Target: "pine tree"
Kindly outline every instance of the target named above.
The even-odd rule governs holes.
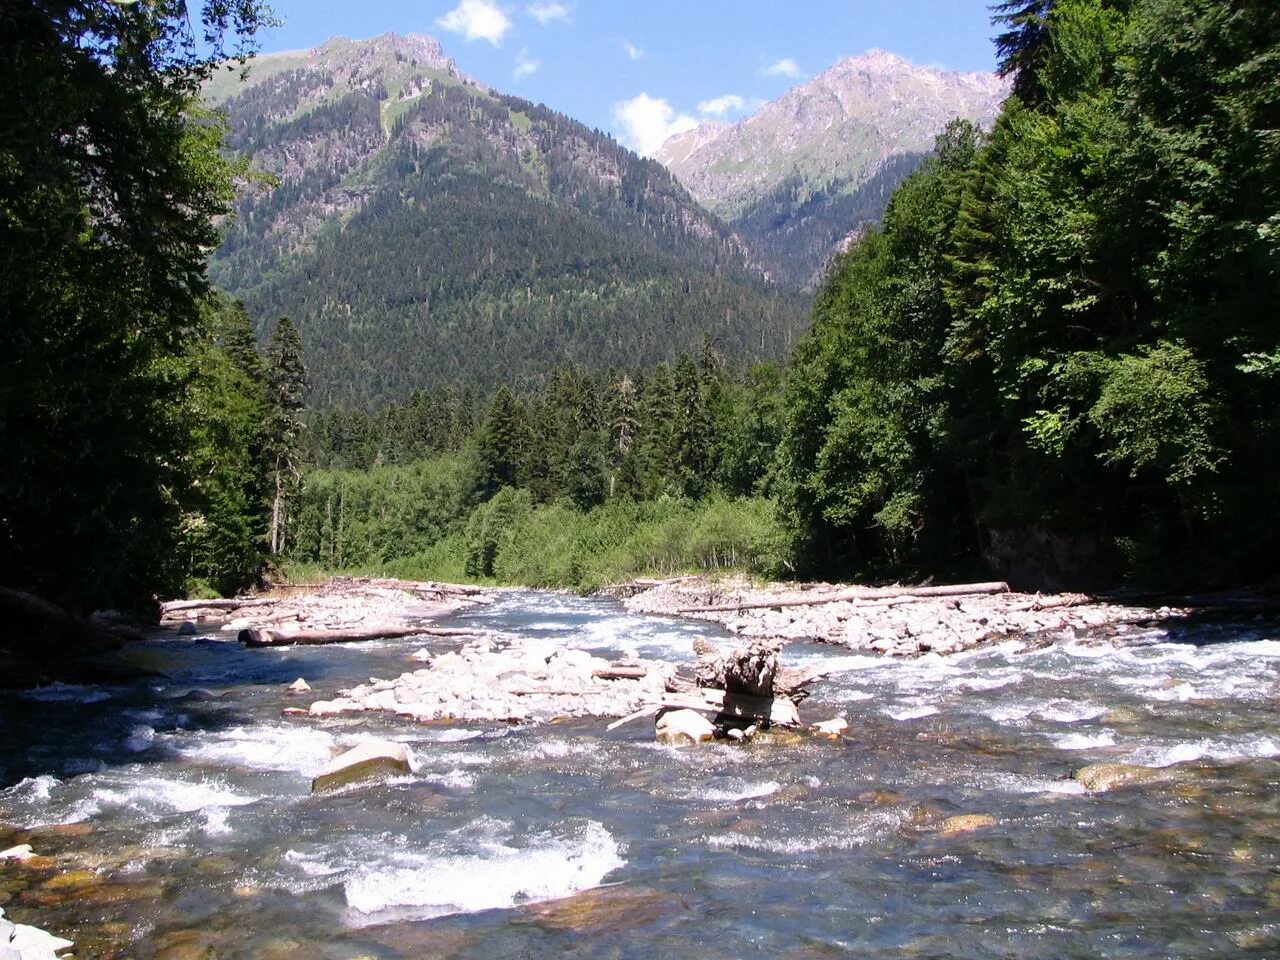
[[[272,504],[270,534],[271,554],[277,555],[285,551],[289,501],[300,480],[299,452],[303,426],[304,397],[307,381],[303,362],[301,337],[291,320],[286,316],[280,318],[268,344],[267,358],[268,392],[267,437],[267,458],[272,490]]]
[[[98,606],[146,606],[157,593],[171,595],[182,587],[180,504],[191,483],[188,426],[179,415],[195,372],[189,362],[201,334],[200,305],[207,290],[204,263],[218,236],[213,222],[231,208],[234,167],[221,158],[223,126],[197,109],[200,86],[229,54],[249,52],[237,40],[249,44],[265,14],[258,2],[207,3],[190,16],[185,3],[111,3],[104,0],[19,1],[0,10],[0,358],[0,583],[46,596],[80,611]]]

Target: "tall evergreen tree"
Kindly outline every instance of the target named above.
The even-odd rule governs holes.
[[[307,383],[301,337],[291,320],[286,316],[279,319],[268,343],[266,364],[268,380],[267,458],[272,490],[270,537],[270,552],[277,555],[284,551],[286,544],[289,502],[300,480],[299,459]]]
[[[185,448],[191,434],[179,416],[193,371],[188,361],[199,323],[207,251],[217,244],[214,219],[229,212],[233,171],[220,154],[222,127],[197,109],[198,89],[228,54],[247,53],[265,14],[256,1],[204,4],[198,16],[183,2],[125,4],[103,0],[15,1],[0,14],[0,273],[0,583],[40,593],[76,609],[146,604],[154,594],[181,589],[180,502],[191,483]]]

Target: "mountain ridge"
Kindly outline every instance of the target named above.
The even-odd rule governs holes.
[[[698,349],[708,336],[735,362],[780,357],[805,322],[806,301],[765,284],[763,269],[736,234],[695,202],[666,168],[548,108],[490,90],[462,74],[432,38],[385,35],[368,41],[332,40],[306,53],[266,58],[244,86],[214,89],[211,101],[228,112],[231,145],[276,182],[246,189],[209,268],[214,284],[241,298],[259,319],[289,313],[303,331],[315,403],[368,407],[458,379],[479,387],[535,382],[552,366],[569,362],[596,370],[647,365]]]
[[[989,126],[1008,91],[1008,83],[991,73],[950,71],[915,65],[888,51],[873,49],[860,56],[845,58],[735,122],[711,121],[667,139],[656,155],[702,205],[725,220],[769,260],[782,281],[812,288],[831,254],[848,237],[878,218],[892,189],[932,147],[934,137],[956,116]]]

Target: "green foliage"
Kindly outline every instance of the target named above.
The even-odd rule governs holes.
[[[1065,564],[1037,561],[1040,581],[1132,575],[1189,581],[1252,575],[1274,567],[1280,504],[1272,479],[1280,465],[1280,409],[1274,389],[1280,261],[1274,228],[1280,208],[1280,88],[1272,80],[1280,54],[1280,22],[1264,2],[1201,3],[1196,0],[1061,0],[1000,4],[1000,51],[1017,92],[980,145],[953,127],[931,159],[894,193],[882,228],[837,262],[816,302],[813,332],[798,346],[788,388],[779,481],[782,504],[814,563],[881,573],[944,568],[955,558],[978,553],[1015,578],[1028,564],[1009,544],[1059,544]],[[1087,541],[1099,548],[1077,552],[1064,546]]]
[[[280,317],[268,343],[266,363],[267,383],[265,459],[273,491],[270,533],[271,554],[276,555],[285,551],[291,517],[290,504],[296,494],[300,478],[298,462],[303,428],[304,395],[307,387],[307,379],[302,357],[303,350],[301,337],[289,317]]]
[[[70,0],[57,4],[8,3],[0,20],[0,79],[5,91],[0,138],[0,536],[0,583],[40,593],[79,611],[98,606],[145,606],[155,594],[179,592],[185,572],[181,517],[192,490],[193,470],[208,469],[207,458],[189,445],[202,442],[181,412],[214,401],[215,390],[187,399],[200,342],[205,252],[216,244],[214,219],[229,212],[236,168],[220,156],[222,125],[194,107],[198,86],[228,53],[247,53],[265,15],[257,2],[205,4],[200,16],[188,16],[185,4],[123,4],[102,0]]]
[[[519,527],[532,511],[532,498],[527,491],[505,486],[474,511],[468,519],[464,533],[464,570],[470,578],[489,578],[495,576],[495,566],[499,553],[515,539]]]
[[[193,359],[196,372],[181,419],[190,426],[190,472],[194,482],[181,519],[188,558],[188,591],[211,590],[226,596],[248,587],[258,579],[263,562],[267,530],[267,480],[263,461],[267,440],[268,395],[262,380],[262,362],[253,343],[250,321],[241,304],[213,298],[206,307],[213,336],[198,347]]]
[[[424,555],[443,541],[461,533],[469,511],[471,465],[464,456],[450,455],[402,466],[386,466],[365,470],[309,470],[295,501],[293,534],[287,557],[288,563],[311,562],[332,570],[363,569],[390,559]]]

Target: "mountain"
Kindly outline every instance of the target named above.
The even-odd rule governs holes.
[[[811,286],[834,249],[866,224],[879,218],[893,189],[932,147],[933,139],[956,116],[989,126],[1007,92],[1007,84],[993,74],[948,72],[914,65],[880,50],[845,60],[736,123],[710,122],[667,140],[657,155],[699,202],[724,219],[767,259],[780,280]]]
[[[664,166],[626,150],[611,139],[541,105],[497,93],[462,74],[431,37],[384,35],[364,42],[337,38],[309,51],[265,55],[253,61],[243,84],[224,74],[206,88],[206,98],[228,114],[230,147],[250,157],[251,169],[269,175],[246,188],[209,269],[214,284],[239,297],[264,324],[288,313],[302,329],[315,406],[370,406],[457,381],[485,390],[501,381],[532,385],[556,364],[577,363],[590,370],[648,365],[696,350],[708,336],[725,356],[740,361],[781,356],[806,321],[806,298],[771,286],[739,237],[695,202]]]

